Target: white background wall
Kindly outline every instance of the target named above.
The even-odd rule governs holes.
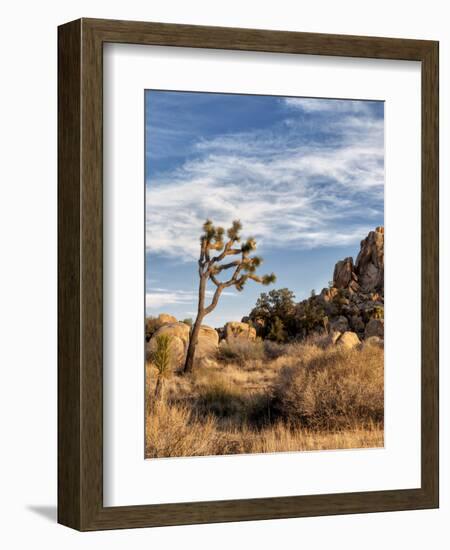
[[[317,548],[394,548],[396,544],[411,549],[427,547],[437,549],[449,548],[450,496],[450,379],[448,371],[450,347],[449,285],[450,273],[450,205],[449,178],[450,122],[448,100],[450,96],[450,39],[446,1],[432,0],[425,2],[380,0],[374,2],[324,0],[313,2],[279,0],[275,2],[232,0],[217,2],[202,0],[170,0],[147,2],[128,0],[53,2],[42,0],[38,2],[11,1],[2,8],[0,111],[0,133],[2,156],[0,164],[0,362],[2,379],[0,385],[0,544],[9,549],[32,545],[36,548],[152,548],[242,548],[246,546],[261,548],[301,546]],[[56,152],[56,25],[81,16],[351,34],[433,39],[441,41],[441,407],[441,510],[363,515],[80,534],[56,524]]]

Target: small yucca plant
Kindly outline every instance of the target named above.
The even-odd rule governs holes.
[[[158,372],[155,390],[155,401],[162,399],[165,379],[170,375],[171,359],[171,347],[172,337],[166,334],[161,335],[156,337],[156,348],[152,356],[152,361]]]

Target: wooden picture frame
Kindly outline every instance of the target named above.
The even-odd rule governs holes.
[[[433,508],[438,507],[438,195],[438,43],[431,41],[319,34],[89,19],[82,19],[60,26],[58,34],[58,279],[58,522],[81,531],[312,516]],[[422,69],[422,254],[421,487],[416,489],[202,502],[110,507],[103,506],[102,312],[103,308],[102,285],[103,269],[102,254],[102,46],[107,42],[350,57],[420,61]]]

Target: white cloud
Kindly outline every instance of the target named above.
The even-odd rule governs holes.
[[[342,116],[325,117],[318,130],[331,132],[331,139],[305,143],[300,141],[295,126],[302,124],[301,118],[294,118],[290,128],[283,132],[261,131],[224,135],[208,141],[198,141],[194,148],[196,156],[165,176],[151,177],[147,189],[146,220],[146,234],[147,250],[183,261],[190,261],[198,257],[201,227],[206,217],[227,228],[236,217],[243,223],[243,236],[255,236],[261,249],[285,247],[293,249],[356,243],[372,226],[371,219],[378,215],[382,205],[384,186],[384,160],[383,121],[372,116],[365,103],[352,101],[314,100],[289,98],[284,100],[292,108],[313,111],[320,103],[322,111],[336,112],[336,104],[347,104],[337,109],[346,110]]]
[[[305,112],[324,113],[359,113],[370,114],[370,103],[366,101],[346,99],[305,98],[298,98],[283,98],[282,100],[285,105],[292,108],[301,110]]]
[[[194,298],[194,293],[190,292],[178,291],[164,291],[161,289],[155,289],[155,291],[146,293],[146,308],[158,309],[167,305],[182,304],[189,304],[193,302]]]
[[[167,306],[171,306],[183,304],[190,306],[197,305],[197,291],[176,290],[172,290],[161,288],[154,288],[150,287],[145,297],[146,309],[151,310],[158,310]],[[234,296],[237,294],[232,291],[223,291],[221,295]],[[206,290],[206,297],[210,299],[213,295],[213,290]]]

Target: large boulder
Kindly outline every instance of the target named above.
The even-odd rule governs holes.
[[[331,320],[330,323],[330,327],[331,331],[343,333],[347,331],[349,327],[349,325],[348,321],[346,317],[341,315],[336,318]]]
[[[158,320],[161,325],[172,323],[176,323],[178,322],[176,318],[170,314],[162,313],[158,315]]]
[[[371,319],[367,324],[365,330],[365,338],[369,338],[375,336],[380,338],[384,338],[384,319]]]
[[[354,270],[353,261],[352,257],[348,257],[343,260],[339,261],[336,263],[333,275],[333,286],[338,289],[346,289],[350,284],[352,280],[352,275]]]
[[[377,227],[374,231],[370,231],[366,238],[361,241],[360,250],[355,263],[350,256],[336,263],[333,275],[333,286],[338,289],[346,289],[351,293],[355,293],[359,292],[370,293],[377,292],[384,293],[384,227]]]
[[[353,331],[362,333],[365,329],[365,324],[362,318],[358,314],[354,314],[351,318],[350,321],[350,325]]]
[[[342,347],[346,349],[351,349],[359,345],[360,341],[356,333],[350,331],[346,331],[337,339],[336,344],[338,346]]]
[[[238,322],[228,322],[225,326],[225,337],[227,340],[234,339],[238,339],[254,341],[256,338],[256,331],[253,327],[246,323]]]
[[[364,346],[377,346],[383,348],[384,346],[384,340],[377,336],[371,336],[364,340]]]
[[[384,291],[384,227],[378,227],[373,231],[369,232],[368,236],[361,242],[361,248],[355,264],[355,269],[361,289],[366,292]]]
[[[325,341],[325,345],[326,347],[330,347],[334,346],[341,336],[341,333],[339,332],[330,332],[327,337]]]
[[[170,347],[172,360],[174,366],[180,366],[184,361],[189,341],[189,337],[190,327],[184,323],[180,322],[169,323],[162,326],[154,333],[147,345],[147,351],[150,356],[156,349],[158,336],[165,334],[169,335],[171,338],[171,342]]]
[[[332,286],[331,288],[323,288],[319,296],[320,296],[323,303],[325,304],[332,301],[334,297],[338,294],[338,290],[336,287]]]
[[[213,356],[216,352],[218,348],[219,341],[219,337],[218,333],[214,328],[204,325],[202,325],[199,332],[198,341],[195,354],[195,358],[198,359],[205,357],[209,357]]]

